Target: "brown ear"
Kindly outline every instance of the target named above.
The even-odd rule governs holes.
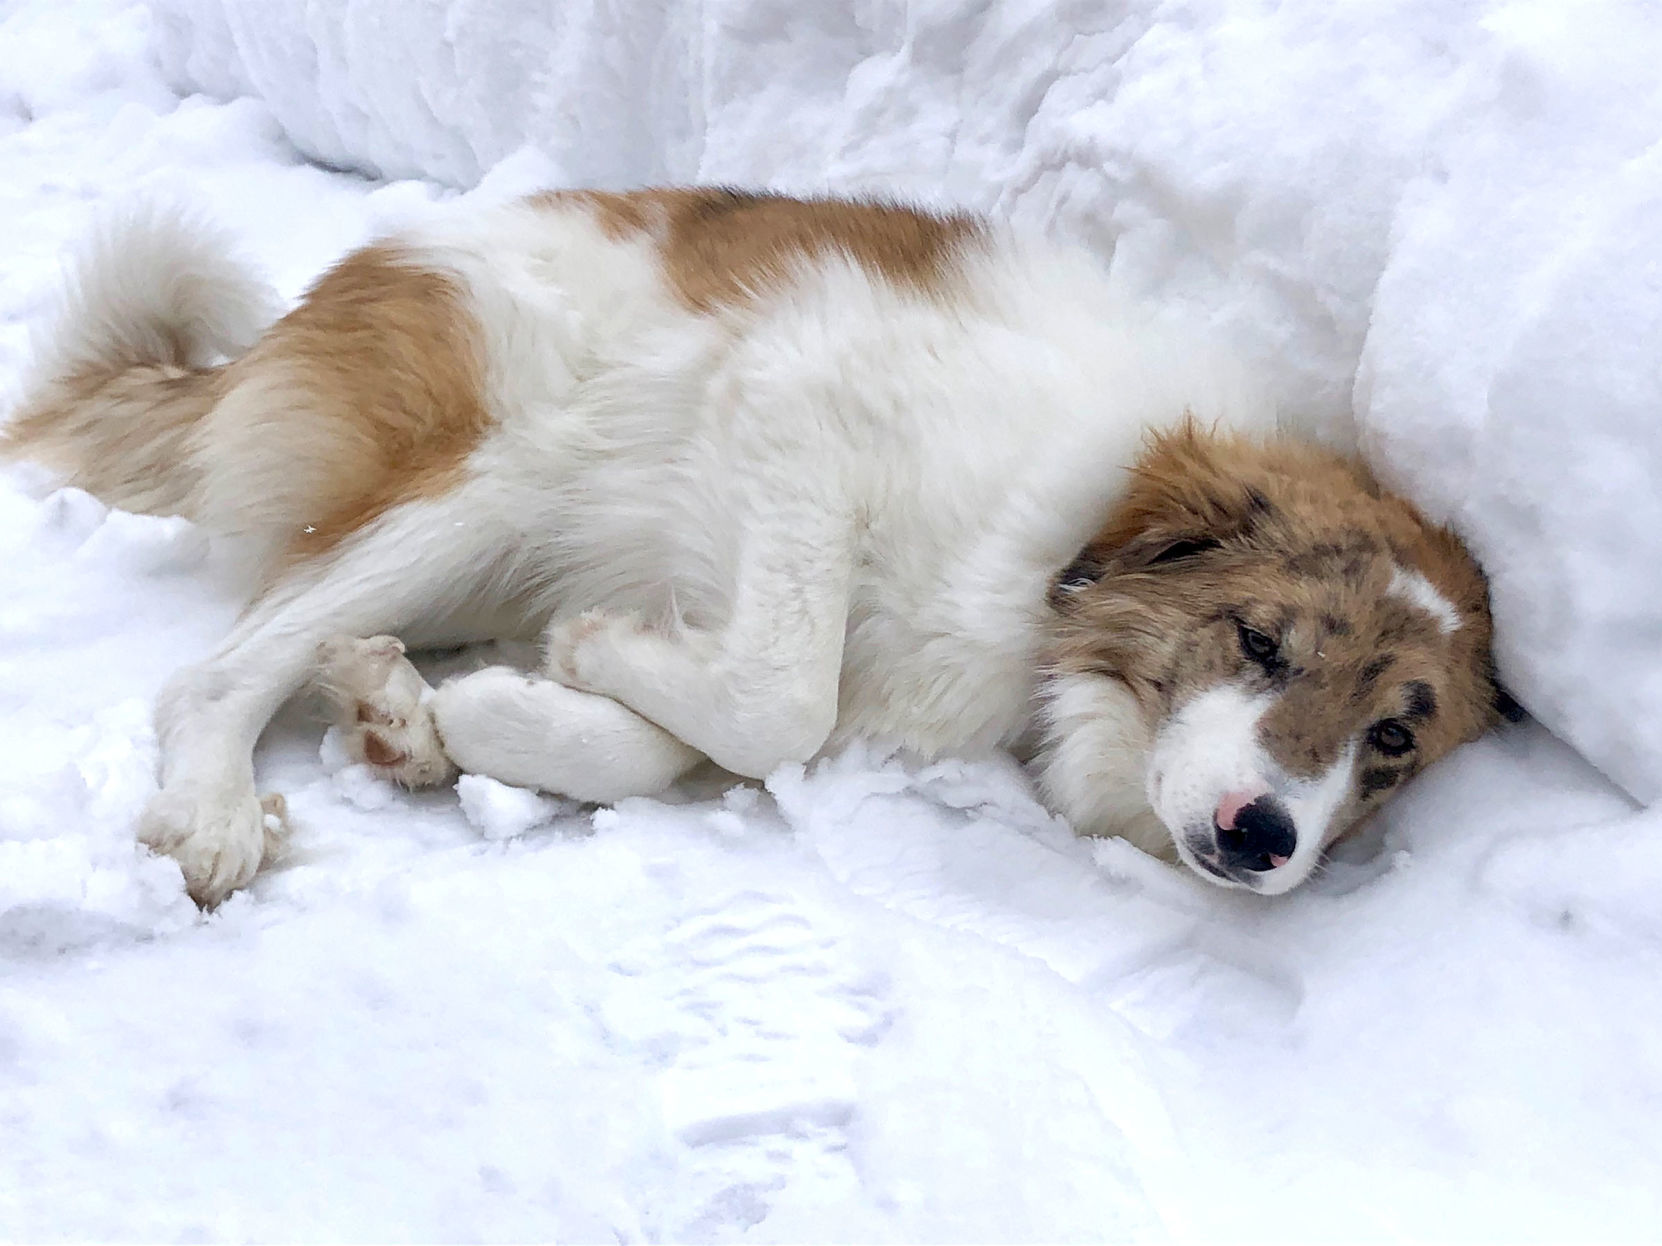
[[[1174,428],[1154,434],[1133,469],[1127,493],[1085,552],[1106,572],[1110,567],[1128,569],[1189,560],[1244,534],[1274,511],[1269,499],[1248,481],[1252,473],[1240,470],[1263,453],[1253,444],[1204,429],[1190,416]]]

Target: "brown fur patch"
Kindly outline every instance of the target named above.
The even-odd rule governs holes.
[[[198,478],[192,452],[195,431],[223,393],[222,371],[162,363],[134,366],[115,373],[101,372],[57,377],[42,388],[0,431],[0,457],[28,457],[61,474],[64,483],[89,491],[112,505],[142,513],[196,515]]]
[[[1327,769],[1352,742],[1359,752],[1351,799],[1334,825],[1351,823],[1406,777],[1495,722],[1489,659],[1491,627],[1484,576],[1456,537],[1426,522],[1405,500],[1383,493],[1359,463],[1314,446],[1282,441],[1265,445],[1205,431],[1188,422],[1155,438],[1136,467],[1126,495],[1077,564],[1095,570],[1088,582],[1058,590],[1057,628],[1048,659],[1058,671],[1108,671],[1131,688],[1153,724],[1202,689],[1227,682],[1276,694],[1260,726],[1260,742],[1290,775],[1311,777]],[[1386,591],[1398,567],[1420,571],[1457,609],[1462,627],[1447,636],[1428,613],[1410,608]],[[1403,756],[1387,756],[1370,740],[1370,728],[1389,719],[1411,731],[1415,746]],[[1262,661],[1249,654],[1242,630],[1259,632],[1277,642],[1273,655]],[[1199,551],[1170,558],[1173,548]]]
[[[579,203],[593,212],[604,230],[615,239],[647,235],[656,240],[668,279],[681,302],[701,313],[738,305],[787,283],[802,261],[830,255],[844,256],[895,286],[935,297],[947,291],[955,259],[981,235],[983,226],[972,216],[934,213],[895,204],[795,198],[784,195],[717,188],[677,188],[618,193],[587,191],[545,193],[535,201],[560,208]]]
[[[325,551],[400,503],[443,494],[460,482],[466,461],[493,424],[484,400],[482,352],[476,326],[456,277],[420,266],[397,244],[380,243],[353,253],[322,277],[295,310],[276,324],[249,354],[229,368],[231,385],[251,385],[260,401],[223,407],[214,433],[255,455],[265,441],[294,459],[289,479],[305,482],[305,492],[284,505],[293,528],[285,545],[290,559],[303,559]],[[281,422],[285,428],[223,427],[259,421]]]
[[[143,364],[105,373],[59,377],[43,387],[6,427],[0,450],[33,458],[110,503],[141,512],[184,514],[225,532],[256,536],[278,561],[297,561],[325,552],[399,503],[443,494],[461,480],[467,458],[492,426],[482,390],[483,364],[478,332],[456,277],[422,267],[397,244],[382,243],[354,252],[321,278],[298,307],[272,327],[244,357],[220,368],[192,369],[177,363]],[[205,454],[212,454],[213,473],[200,468]]]

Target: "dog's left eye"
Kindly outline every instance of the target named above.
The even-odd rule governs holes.
[[[1262,665],[1272,665],[1276,659],[1279,651],[1279,642],[1268,635],[1249,626],[1243,622],[1237,622],[1238,636],[1242,650],[1246,657]]]
[[[1408,727],[1393,718],[1375,723],[1369,732],[1369,741],[1376,749],[1388,756],[1400,756],[1411,750],[1415,743],[1414,736]]]

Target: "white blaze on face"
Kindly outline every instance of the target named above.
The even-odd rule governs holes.
[[[1176,711],[1155,736],[1146,777],[1147,799],[1173,838],[1180,857],[1199,874],[1218,885],[1247,887],[1268,895],[1288,891],[1308,876],[1332,830],[1332,818],[1348,796],[1356,749],[1352,743],[1324,773],[1313,780],[1290,779],[1265,750],[1259,739],[1259,724],[1276,699],[1271,693],[1253,693],[1233,685],[1222,685],[1195,696]],[[1226,796],[1243,793],[1273,798],[1293,817],[1297,847],[1283,866],[1237,878],[1224,878],[1202,861],[1204,857],[1218,865],[1214,814]]]
[[[1462,622],[1460,614],[1453,604],[1421,572],[1397,567],[1386,590],[1388,595],[1399,597],[1411,605],[1431,615],[1444,635],[1451,635],[1460,628]]]
[[[1349,741],[1335,761],[1315,780],[1289,780],[1279,793],[1281,801],[1293,818],[1297,831],[1297,848],[1285,866],[1258,876],[1255,890],[1267,895],[1282,894],[1301,883],[1315,866],[1324,847],[1343,828],[1333,825],[1334,816],[1345,803],[1351,790],[1357,747],[1355,741]]]
[[[1258,725],[1273,701],[1271,694],[1251,694],[1233,685],[1223,685],[1204,692],[1183,704],[1158,731],[1150,755],[1146,783],[1149,802],[1176,840],[1180,853],[1189,861],[1190,840],[1211,838],[1215,811],[1224,793],[1270,789],[1271,762],[1258,742]]]

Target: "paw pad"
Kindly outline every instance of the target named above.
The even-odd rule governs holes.
[[[409,760],[408,752],[397,748],[392,744],[379,732],[373,729],[366,729],[363,735],[362,750],[365,760],[374,766],[388,768],[399,766]]]

